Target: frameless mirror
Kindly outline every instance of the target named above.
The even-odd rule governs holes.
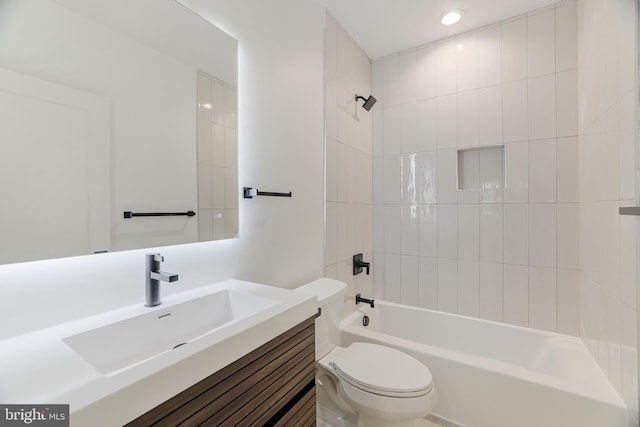
[[[238,225],[237,142],[237,41],[175,0],[0,0],[0,199],[0,264],[235,237]]]

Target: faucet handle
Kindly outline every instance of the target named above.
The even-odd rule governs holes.
[[[148,255],[153,257],[153,261],[160,262],[164,262],[164,256],[163,256],[159,253],[155,253],[151,254],[148,254]]]

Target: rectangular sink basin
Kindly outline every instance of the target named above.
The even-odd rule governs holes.
[[[232,323],[260,312],[275,305],[278,301],[251,294],[241,293],[226,289],[188,301],[110,324],[62,339],[67,345],[103,374],[108,376],[170,351]]]

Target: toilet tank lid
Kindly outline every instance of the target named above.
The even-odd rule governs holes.
[[[294,290],[307,293],[316,296],[320,307],[330,302],[339,298],[342,298],[347,286],[344,282],[328,278],[322,278],[299,287]]]

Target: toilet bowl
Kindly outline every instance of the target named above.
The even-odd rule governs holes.
[[[429,414],[436,402],[436,393],[431,374],[427,367],[414,358],[398,350],[377,344],[363,343],[354,343],[347,347],[339,347],[339,328],[340,312],[346,291],[346,284],[335,280],[323,278],[296,289],[317,296],[321,315],[316,321],[316,340],[317,380],[318,386],[324,388],[326,394],[339,409],[355,418],[358,426],[375,427],[412,426],[414,421]]]

